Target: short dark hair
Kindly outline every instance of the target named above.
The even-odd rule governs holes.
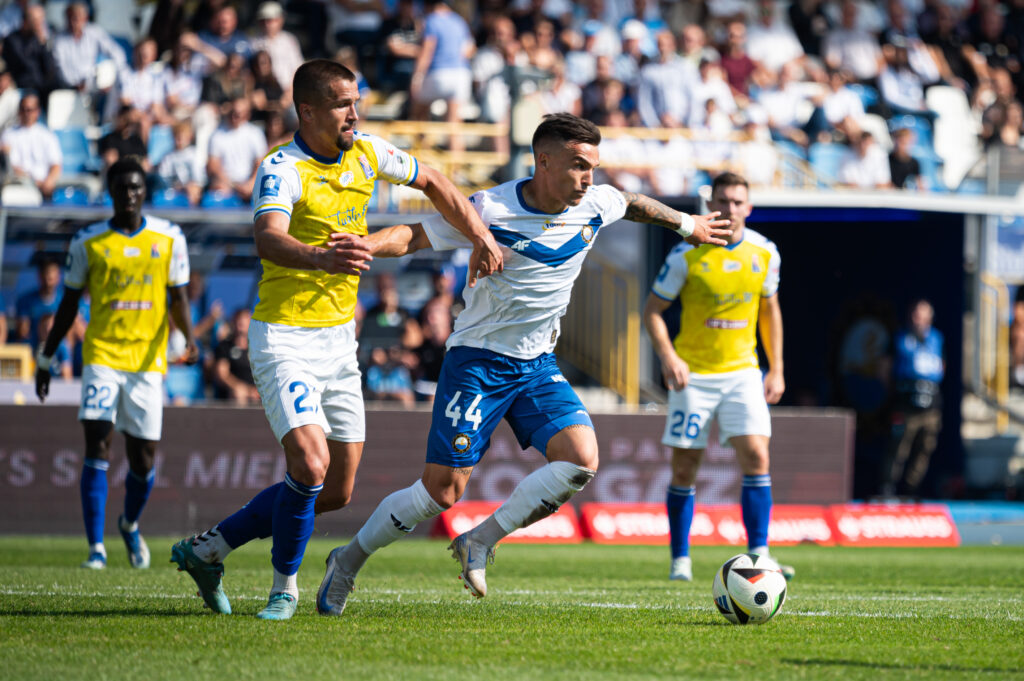
[[[107,182],[108,190],[112,189],[115,178],[132,173],[136,172],[140,174],[145,181],[146,173],[138,156],[126,156],[121,158],[111,165],[107,172]]]
[[[749,183],[744,177],[736,173],[726,171],[716,176],[712,184],[712,196],[720,187],[741,186],[749,190]]]
[[[556,113],[545,116],[533,135],[532,144],[534,151],[546,141],[555,141],[563,143],[581,143],[597,145],[601,142],[601,132],[594,123],[569,113]]]
[[[297,114],[300,104],[316,105],[324,101],[328,97],[327,85],[337,79],[356,82],[356,76],[350,69],[339,63],[328,59],[313,59],[302,64],[296,71],[293,78],[293,96]]]

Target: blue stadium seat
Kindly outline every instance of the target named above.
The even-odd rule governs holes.
[[[129,37],[121,35],[111,35],[111,38],[121,47],[125,54],[126,61],[129,65],[132,63],[134,48],[133,42]]]
[[[698,168],[694,173],[692,183],[693,193],[695,194],[700,187],[706,185],[711,185],[712,181],[710,174],[706,171]]]
[[[251,308],[254,301],[257,282],[257,272],[250,270],[222,270],[210,272],[206,278],[206,300],[212,302],[219,299],[222,303],[225,315],[229,316],[241,308]]]
[[[90,148],[88,140],[82,128],[67,128],[54,131],[59,141],[63,158],[62,171],[66,174],[79,174],[97,172],[100,168],[100,161],[98,157],[94,156]]]
[[[933,153],[931,154],[923,154],[919,156],[915,155],[915,159],[918,161],[923,179],[928,190],[938,192],[945,192],[947,189],[942,179],[941,172],[941,160]]]
[[[56,205],[87,206],[91,203],[89,193],[80,187],[74,186],[66,186],[57,189],[54,193],[52,199],[52,203]]]
[[[965,178],[956,189],[956,193],[971,195],[983,195],[987,194],[986,180],[979,178]]]
[[[4,244],[2,264],[3,269],[12,268],[16,269],[29,266],[32,255],[36,252],[37,248],[36,243],[28,243],[8,242]]]
[[[107,207],[112,207],[113,203],[110,194],[105,188],[96,198],[93,205],[97,205]]]
[[[179,208],[190,208],[188,197],[185,193],[172,189],[162,189],[154,192],[151,199],[153,207]]]
[[[206,191],[201,200],[201,207],[211,209],[236,209],[243,208],[246,206],[238,196],[231,192],[217,191]]]
[[[808,157],[810,164],[819,175],[834,181],[838,176],[842,160],[849,152],[845,145],[830,143],[816,143],[811,145],[808,151]]]
[[[860,99],[865,110],[877,104],[879,100],[879,93],[874,87],[857,83],[847,84],[848,88],[857,94]]]
[[[802,160],[807,160],[807,151],[800,145],[790,140],[775,140],[773,143],[778,150],[784,153],[792,155]]]
[[[185,402],[186,404],[205,399],[205,395],[202,372],[202,367],[198,365],[172,365],[168,367],[165,382],[166,395],[173,401]]]
[[[148,143],[147,154],[150,162],[155,166],[170,152],[174,150],[174,139],[172,130],[170,126],[162,125],[154,125],[151,129]]]

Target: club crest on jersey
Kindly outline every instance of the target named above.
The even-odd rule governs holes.
[[[259,198],[268,197],[277,197],[281,186],[281,177],[274,175],[265,175],[261,181]]]
[[[756,273],[760,273],[762,270],[760,263],[755,257],[751,262],[751,268],[752,272]]]
[[[593,227],[588,224],[582,228],[581,233],[580,233],[583,239],[586,243],[590,243],[594,237],[595,231]]]
[[[735,261],[731,260],[727,260],[723,262],[723,272],[734,272],[742,270],[742,263]]]
[[[354,180],[354,173],[351,171],[346,171],[341,174],[339,182],[344,187],[350,185]]]
[[[469,434],[463,433],[459,433],[453,438],[452,443],[453,450],[458,453],[464,453],[471,447],[471,438]]]
[[[365,155],[359,155],[357,160],[367,180],[368,179],[373,179],[375,175],[374,171]]]
[[[154,243],[151,247],[150,255],[152,259],[156,259],[160,258],[160,252],[159,247]]]

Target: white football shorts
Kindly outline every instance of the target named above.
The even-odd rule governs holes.
[[[300,426],[315,424],[320,426],[329,439],[344,442],[363,442],[365,438],[365,419],[354,320],[342,325],[318,328],[297,327],[252,320],[249,330],[249,356],[253,377],[274,435],[279,442],[290,431]]]
[[[667,408],[668,412],[662,443],[672,447],[687,449],[705,449],[708,441],[707,431],[712,418],[717,418],[720,443],[725,446],[730,438],[741,435],[771,435],[771,424],[768,406],[764,396],[763,378],[759,369],[744,369],[720,374],[691,374],[688,385],[681,391],[669,391]]]
[[[472,75],[470,69],[454,68],[444,68],[426,72],[421,89],[419,95],[419,102],[432,102],[439,99],[448,100],[455,100],[461,103],[470,101],[472,86]]]
[[[164,394],[163,374],[156,372],[132,372],[117,370],[99,364],[90,364],[83,367],[81,385],[81,401],[78,417],[80,421],[111,421],[117,430],[137,438],[150,441],[159,441],[161,437]]]

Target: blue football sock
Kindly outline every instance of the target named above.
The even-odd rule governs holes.
[[[692,523],[694,510],[695,488],[689,487],[669,486],[666,503],[669,521],[671,554],[673,559],[689,555],[689,536]]]
[[[268,537],[272,535],[274,509],[277,496],[285,483],[281,482],[264,489],[239,510],[218,524],[218,528],[221,534],[230,547],[235,549],[255,539]]]
[[[108,493],[107,474],[109,463],[103,459],[88,458],[84,460],[80,484],[80,493],[85,527],[89,545],[102,544],[104,540],[105,507]]]
[[[284,482],[280,487],[274,503],[272,532],[273,538],[272,563],[276,571],[284,575],[293,575],[297,573],[303,557],[306,545],[313,531],[315,515],[314,508],[316,497],[323,488],[322,484],[310,487],[297,482],[287,473]]]
[[[741,501],[742,519],[748,536],[748,549],[767,546],[768,542],[768,531],[772,505],[771,482],[770,474],[745,476],[742,482]]]
[[[134,472],[129,471],[126,477],[125,484],[126,492],[124,506],[124,513],[125,521],[130,524],[137,522],[152,490],[155,479],[155,471],[151,471],[145,478],[140,478]]]

